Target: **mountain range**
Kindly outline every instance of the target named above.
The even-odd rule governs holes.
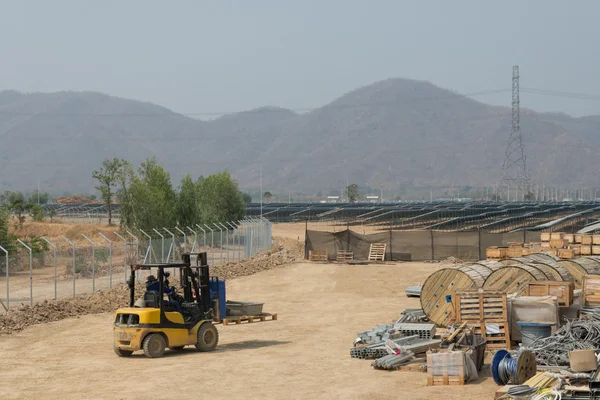
[[[124,158],[136,164],[153,155],[170,171],[175,185],[182,176],[189,172],[195,177],[229,169],[243,188],[258,188],[262,168],[263,188],[275,193],[293,192],[312,193],[321,190],[338,190],[348,182],[393,191],[404,185],[417,187],[494,186],[498,181],[511,126],[511,109],[506,107],[491,106],[423,81],[393,78],[356,89],[319,108],[302,114],[272,106],[227,115],[208,121],[191,118],[154,104],[114,97],[95,92],[24,93],[13,91],[0,91],[0,189],[5,190],[30,190],[35,188],[39,177],[41,189],[53,193],[93,191],[92,171],[100,166],[103,159],[115,157]],[[546,185],[567,188],[599,186],[600,116],[572,117],[559,113],[540,113],[521,108],[521,125],[531,177]]]

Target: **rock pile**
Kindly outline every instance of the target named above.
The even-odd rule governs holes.
[[[129,291],[125,283],[111,290],[96,292],[82,297],[45,301],[31,306],[25,305],[19,308],[12,309],[6,314],[0,316],[0,334],[8,334],[20,331],[32,325],[60,320],[75,316],[113,311],[128,304],[129,300]],[[274,246],[269,250],[241,263],[231,263],[221,266],[211,267],[211,275],[228,280],[239,277],[252,275],[259,272],[282,267],[302,258],[302,243],[289,239],[277,239]],[[136,286],[136,299],[143,295],[143,286]]]

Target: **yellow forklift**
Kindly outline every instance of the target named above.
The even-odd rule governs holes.
[[[198,351],[205,352],[215,350],[219,337],[218,331],[212,322],[214,316],[209,287],[210,279],[206,253],[186,253],[182,255],[182,263],[131,265],[131,272],[128,282],[130,293],[129,307],[116,310],[114,324],[114,352],[121,357],[128,357],[135,351],[142,350],[147,357],[155,358],[163,356],[167,348],[178,351],[183,350],[185,346],[195,346]],[[135,277],[137,271],[157,269],[157,278],[151,280],[152,285],[148,286],[143,298],[135,302]],[[180,284],[183,294],[178,294],[175,287],[169,287],[169,268],[179,273]],[[191,259],[193,255],[197,256],[196,265],[192,266]],[[169,300],[163,298],[168,292]]]

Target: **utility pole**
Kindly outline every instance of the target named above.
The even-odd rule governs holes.
[[[527,170],[525,153],[522,134],[520,128],[520,108],[519,85],[519,66],[513,66],[512,85],[512,124],[509,139],[501,172],[501,178],[498,187],[498,193],[502,199],[504,194],[508,194],[511,181],[516,185],[516,194],[520,188],[524,195],[530,193],[530,184]],[[518,196],[515,196],[515,200],[518,200]]]
[[[262,173],[262,165],[261,163],[260,170],[260,216],[262,220],[263,208],[263,192]]]

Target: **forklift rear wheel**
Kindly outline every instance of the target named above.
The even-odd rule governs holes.
[[[198,330],[196,347],[198,351],[206,352],[213,351],[216,347],[218,342],[219,336],[218,332],[215,326],[210,322],[206,322],[202,324]]]
[[[133,351],[123,350],[120,349],[115,346],[114,349],[115,353],[120,357],[128,357],[132,355]]]
[[[153,333],[148,335],[144,340],[143,345],[143,349],[146,356],[150,358],[157,358],[163,356],[166,348],[166,342],[163,336],[157,333]]]

